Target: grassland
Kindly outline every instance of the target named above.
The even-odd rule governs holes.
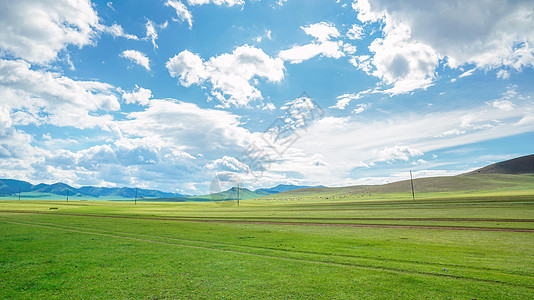
[[[345,195],[320,191],[310,192],[306,195],[283,193],[276,198],[241,200],[239,208],[234,201],[189,203],[137,202],[57,201],[0,201],[0,298],[124,298],[147,299],[184,298],[312,298],[335,299],[357,298],[398,299],[532,299],[534,292],[534,191],[526,183],[523,188],[509,189],[497,185],[493,191],[447,192],[428,191],[419,194],[415,201],[409,195],[393,191],[389,193],[370,192]]]

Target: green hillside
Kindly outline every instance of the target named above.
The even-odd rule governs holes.
[[[467,194],[506,191],[534,191],[534,155],[529,155],[490,165],[465,174],[454,176],[421,178],[413,180],[415,193],[432,194],[437,195],[447,193]],[[370,197],[374,194],[385,195],[393,195],[411,197],[411,186],[410,179],[381,185],[365,185],[331,188],[323,187],[300,189],[261,198],[265,200],[313,200],[359,198]]]
[[[466,176],[488,174],[530,174],[534,175],[534,153],[533,155],[529,155],[512,159],[505,161],[496,163],[476,170],[465,174]]]

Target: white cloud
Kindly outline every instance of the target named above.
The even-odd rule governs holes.
[[[109,26],[100,25],[96,27],[102,32],[107,33],[113,36],[114,37],[123,37],[128,39],[137,40],[139,38],[135,35],[130,34],[126,34],[121,26],[115,23],[114,24],[108,27]]]
[[[190,29],[192,26],[193,22],[192,15],[185,5],[182,2],[174,0],[167,0],[167,1],[164,6],[169,6],[175,9],[177,16],[179,21],[184,21],[188,23]]]
[[[345,94],[341,95],[336,98],[337,100],[336,104],[330,107],[331,108],[337,108],[342,110],[346,108],[347,105],[353,100],[357,100],[370,93],[372,91],[370,90],[365,90],[358,93],[352,94]]]
[[[260,49],[246,45],[237,48],[232,52],[213,57],[204,62],[198,55],[186,50],[173,57],[167,62],[166,66],[171,76],[179,78],[180,85],[188,86],[195,84],[201,84],[205,81],[210,81],[212,88],[212,95],[218,99],[226,107],[232,105],[240,106],[247,105],[250,101],[262,99],[261,92],[250,83],[251,80],[261,76],[271,82],[279,82],[284,76],[284,69],[283,61],[278,58],[271,58]]]
[[[507,70],[502,69],[498,71],[496,75],[498,77],[496,78],[505,79],[509,79],[510,77],[510,72]]]
[[[270,102],[266,102],[268,103],[264,103],[262,107],[262,110],[276,110],[276,106],[272,103]]]
[[[480,68],[488,69],[503,67],[510,67],[519,70],[523,67],[534,66],[534,49],[529,47],[534,41],[534,18],[531,13],[534,9],[534,3],[530,1],[486,1],[482,6],[479,2],[463,1],[434,1],[405,3],[398,0],[391,1],[379,0],[360,0],[353,3],[353,7],[358,13],[358,19],[362,22],[375,22],[380,20],[385,24],[383,28],[384,38],[377,39],[369,49],[376,54],[371,60],[377,70],[372,73],[388,84],[394,87],[388,91],[394,93],[408,92],[415,89],[428,87],[435,78],[434,73],[440,58],[444,58],[449,67],[456,68],[465,64],[473,64]]]
[[[152,99],[152,94],[151,90],[140,87],[136,85],[135,90],[130,93],[126,92],[123,92],[122,97],[125,103],[130,104],[134,103],[138,103],[141,105],[148,105],[150,100],[151,97]]]
[[[152,42],[154,49],[157,49],[158,47],[156,43],[158,36],[154,23],[150,20],[147,20],[145,27],[146,27],[146,39],[148,39]],[[159,27],[164,28],[167,26],[167,23],[165,23]]]
[[[372,74],[372,70],[373,68],[372,63],[371,56],[367,55],[361,55],[359,56],[354,56],[349,59],[349,62],[357,68],[367,73],[368,74]]]
[[[108,140],[103,144],[78,151],[61,150],[62,148],[52,151],[40,149],[38,156],[24,157],[27,164],[23,169],[35,176],[47,176],[50,180],[68,182],[84,185],[109,185],[147,187],[166,190],[172,190],[178,187],[185,188],[190,193],[208,191],[205,182],[216,172],[227,169],[237,168],[241,170],[247,170],[248,166],[237,160],[246,145],[256,137],[241,125],[238,116],[226,111],[210,109],[203,109],[194,104],[170,99],[151,99],[144,110],[127,114],[124,120],[113,121],[117,136],[112,143]],[[0,165],[6,168],[0,171],[21,168],[20,164],[9,168],[2,159],[0,150]],[[0,106],[0,146],[3,146],[1,125],[3,118]],[[10,163],[14,164],[15,158],[9,158]],[[48,138],[46,142],[53,142],[54,138]],[[19,153],[24,154],[21,146],[17,145],[20,149]],[[199,183],[193,186],[192,182]]]
[[[194,84],[199,84],[203,82],[209,75],[205,67],[202,59],[198,55],[191,52],[187,50],[185,50],[180,53],[169,59],[166,64],[166,67],[172,77],[178,77],[180,82],[184,86],[188,87]]]
[[[308,26],[303,26],[301,27],[307,35],[314,37],[315,41],[309,44],[299,46],[298,44],[289,49],[280,51],[279,57],[284,60],[293,63],[300,63],[303,61],[308,60],[318,55],[337,59],[344,56],[344,43],[341,41],[332,41],[329,39],[341,37],[338,31],[331,23],[321,22],[320,23],[312,24]],[[345,49],[349,52],[354,53],[356,48],[350,46]]]
[[[354,40],[359,40],[363,38],[364,36],[364,32],[362,27],[356,24],[353,24],[351,28],[348,31],[346,35],[347,38]]]
[[[465,72],[458,76],[458,78],[462,78],[467,77],[472,75],[476,69],[477,68],[473,68]]]
[[[320,42],[328,41],[334,38],[340,37],[339,31],[331,24],[325,22],[321,22],[301,27],[305,32],[306,34],[311,36],[315,38]]]
[[[361,113],[366,110],[369,106],[370,105],[363,103],[359,103],[361,104],[357,104],[357,109],[356,107],[353,111],[354,114],[358,114]]]
[[[223,157],[215,160],[210,163],[206,164],[205,167],[209,169],[215,169],[219,171],[243,172],[247,172],[251,170],[250,169],[249,166],[244,163],[233,157],[226,156],[223,156]]]
[[[150,67],[149,62],[150,64],[149,58],[143,53],[139,51],[135,50],[125,50],[119,55],[122,57],[128,59],[133,62],[143,67],[148,71],[150,71]]]
[[[229,6],[240,5],[244,5],[244,0],[187,0],[190,5],[203,5],[212,3],[220,6],[223,5]]]
[[[271,36],[272,32],[271,30],[267,30],[264,35],[259,35],[261,36],[256,37],[255,41],[258,43],[260,43],[264,38],[268,38],[266,39],[271,40]]]
[[[460,130],[456,128],[450,130],[448,130],[438,135],[438,137],[444,137],[452,135],[459,135],[464,134],[467,132],[464,130]]]
[[[326,57],[333,58],[339,58],[345,55],[341,49],[343,44],[342,41],[327,41],[320,43],[312,43],[300,46],[295,46],[287,50],[283,50],[279,52],[279,57],[285,61],[289,61],[292,63],[300,63],[306,60],[308,60],[318,55],[322,55]]]
[[[115,111],[121,108],[114,91],[114,87],[108,84],[92,81],[76,81],[56,73],[44,71],[32,70],[29,63],[19,60],[12,61],[0,60],[0,104],[12,111],[17,110],[17,119],[24,123],[45,124],[52,124],[58,126],[72,126],[78,128],[87,128],[100,127],[106,130],[110,129],[112,117],[101,112],[106,111]],[[99,112],[98,116],[90,112]]]
[[[81,47],[92,43],[92,39],[95,35],[95,28],[99,25],[98,17],[89,0],[72,1],[64,0],[19,0],[17,1],[2,1],[0,12],[0,49],[20,58],[24,59],[33,63],[45,64],[56,59],[58,53],[70,45]]]
[[[400,145],[396,145],[392,147],[386,147],[378,152],[378,157],[379,155],[378,161],[386,161],[401,160],[408,161],[412,157],[424,155],[421,151],[411,148],[407,146]]]
[[[343,44],[343,51],[348,54],[355,54],[357,50],[356,46],[349,44],[345,44],[347,43]]]
[[[343,110],[349,104],[352,99],[349,94],[345,94],[345,95],[338,96],[337,99],[338,99],[335,105],[330,107],[331,108],[335,108]]]
[[[509,111],[513,110],[513,103],[509,100],[496,100],[492,102],[492,106],[498,109],[505,111]]]
[[[409,39],[409,29],[401,26],[387,30],[385,38],[378,38],[370,44],[369,50],[375,54],[372,58],[372,63],[375,69],[372,72],[373,75],[382,79],[385,84],[393,86],[384,92],[394,94],[405,93],[417,89],[426,88],[431,85],[435,77],[435,70],[439,63],[439,56],[432,48],[425,44],[413,41]]]
[[[516,101],[512,110],[504,111],[485,104],[477,107],[449,111],[397,116],[390,115],[385,119],[379,120],[375,118],[371,120],[364,117],[325,117],[313,123],[306,130],[298,132],[299,137],[285,153],[278,163],[273,166],[273,171],[295,170],[308,184],[314,182],[329,185],[337,185],[344,184],[346,179],[354,175],[355,169],[366,165],[368,166],[398,159],[409,162],[423,153],[431,153],[438,150],[510,136],[534,130],[534,103],[530,100]],[[328,165],[317,166],[313,165],[314,155],[320,155]],[[517,100],[522,97],[516,95]]]
[[[120,123],[121,131],[128,136],[135,137],[141,137],[145,145],[153,145],[157,147],[163,147],[172,146],[177,147],[181,150],[188,150],[195,155],[199,153],[211,153],[225,149],[244,146],[251,137],[250,133],[240,125],[238,116],[222,110],[202,109],[195,104],[171,100],[152,99],[147,109],[140,112],[133,112],[128,115],[128,120]]]

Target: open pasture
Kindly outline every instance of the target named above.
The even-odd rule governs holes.
[[[400,298],[531,299],[534,292],[534,196],[523,193],[440,197],[437,192],[426,199],[382,198],[377,196],[333,201],[244,200],[239,206],[234,202],[168,203],[73,201],[0,201],[0,298],[160,298]]]

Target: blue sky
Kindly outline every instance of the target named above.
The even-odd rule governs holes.
[[[196,0],[126,1],[0,0],[0,177],[50,183],[59,181],[78,186],[135,186],[189,194],[202,194],[212,191],[215,178],[228,187],[237,183],[251,189],[286,184],[341,186],[384,183],[408,178],[411,169],[416,177],[454,175],[498,161],[532,153],[534,142],[534,3],[528,1],[412,1],[385,0],[339,1]]]

